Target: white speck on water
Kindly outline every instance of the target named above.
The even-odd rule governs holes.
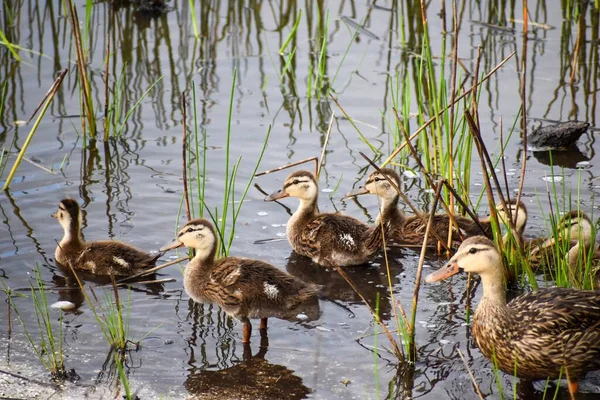
[[[64,310],[70,310],[75,308],[76,307],[75,304],[69,301],[58,301],[49,306],[52,308]]]
[[[581,161],[576,164],[576,167],[579,168],[590,165],[590,162],[588,161]]]
[[[257,212],[257,215],[260,216],[267,216],[268,214],[269,213],[264,211],[261,211]]]
[[[331,332],[333,330],[320,326],[318,326],[314,329],[321,331],[327,332]]]
[[[474,183],[474,187],[475,186],[481,187],[482,185],[483,184],[476,182],[478,183]]]
[[[287,234],[283,232],[279,232],[275,235],[278,237],[285,237],[286,235]]]
[[[353,247],[355,246],[355,242],[353,237],[349,234],[347,233],[343,233],[345,234],[340,235],[340,239],[345,246],[349,247]]]
[[[562,176],[551,176],[553,175],[549,176],[542,177],[542,180],[546,182],[553,182],[555,183],[562,182],[563,178]]]
[[[510,172],[506,172],[506,176],[513,176],[517,173],[516,172],[512,172],[508,171]]]
[[[405,170],[403,173],[403,176],[410,179],[415,179],[419,177],[419,174],[409,170]]]
[[[302,313],[298,314],[297,313],[296,319],[301,320],[303,321],[308,319],[308,316],[306,314]]]
[[[371,265],[375,267],[377,267],[381,266],[381,263],[372,263]]]
[[[438,326],[435,324],[428,324],[424,326],[427,328],[435,328]]]
[[[431,194],[435,193],[435,190],[430,188],[428,189],[426,189],[422,192],[426,193]]]
[[[261,229],[263,229],[263,230],[268,228],[266,227],[268,226],[262,226]]]
[[[333,192],[333,189],[327,188],[322,189],[322,192],[325,193],[329,193]]]
[[[442,339],[438,342],[442,345],[450,344],[451,342],[451,341],[446,339]]]
[[[284,226],[281,224],[271,224],[271,227],[275,227],[273,228]]]
[[[272,284],[269,284],[269,283],[265,281],[263,285],[264,287],[264,293],[269,297],[273,299],[277,298],[278,294],[279,294],[279,290],[276,285]]]

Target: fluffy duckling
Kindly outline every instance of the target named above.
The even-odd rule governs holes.
[[[500,369],[521,378],[532,380],[567,377],[572,399],[578,389],[578,382],[588,371],[600,369],[600,292],[561,288],[550,288],[524,294],[507,303],[504,280],[504,272],[501,256],[492,241],[482,236],[466,239],[444,268],[427,276],[425,281],[432,282],[442,280],[459,272],[468,272],[480,275],[484,292],[473,317],[472,331],[478,346],[487,358],[494,361]]]
[[[399,175],[393,169],[383,168],[379,171],[375,171],[369,175],[364,186],[347,193],[346,197],[356,196],[366,194],[377,194],[381,199],[381,209],[377,219],[377,224],[384,222],[389,222],[392,228],[391,237],[400,244],[419,245],[423,243],[428,218],[430,214],[424,213],[419,216],[412,216],[408,217],[398,208],[399,194],[390,182],[391,179],[398,187],[400,183]],[[460,228],[461,236],[466,237],[484,234],[490,237],[492,233],[490,220],[481,221],[483,230],[469,218],[459,215],[453,215],[455,220]],[[445,214],[435,214],[431,229],[444,241],[447,242],[449,227],[451,223],[449,216]],[[428,245],[435,245],[437,241],[435,235],[430,235]],[[457,242],[461,239],[456,232],[453,236],[453,241]]]
[[[152,267],[162,254],[151,255],[124,243],[114,240],[106,240],[90,242],[84,241],[81,234],[81,212],[78,203],[71,199],[63,199],[58,206],[58,210],[51,216],[57,219],[63,228],[64,234],[55,251],[55,258],[57,262],[68,269],[69,265],[76,270],[81,270],[96,275],[130,276]]]
[[[527,249],[540,243],[545,239],[535,239],[531,240],[524,237],[524,232],[527,221],[528,215],[527,209],[525,205],[522,201],[517,201],[517,198],[507,199],[505,208],[501,203],[496,204],[496,209],[499,220],[499,222],[504,223],[510,230],[510,232],[505,234],[502,239],[505,246],[507,245],[511,236],[518,241],[521,246],[525,245]],[[514,229],[512,229],[509,223],[510,219],[513,221]]]
[[[319,285],[307,284],[265,262],[253,259],[237,257],[225,257],[215,261],[218,244],[216,232],[212,224],[205,219],[196,219],[188,222],[182,227],[173,243],[162,248],[161,252],[183,246],[191,247],[196,250],[196,255],[186,266],[184,274],[184,289],[193,300],[200,303],[215,303],[228,314],[235,318],[240,319],[243,325],[243,344],[249,344],[252,328],[249,318],[260,318],[260,331],[266,330],[268,317],[284,317],[297,308],[304,302],[317,295],[321,287]]]
[[[297,253],[311,258],[313,262],[328,267],[359,265],[368,261],[384,244],[384,240],[389,234],[389,223],[381,226],[370,227],[354,218],[335,213],[318,213],[318,185],[312,173],[304,170],[291,173],[284,182],[283,188],[266,197],[264,201],[272,201],[288,197],[296,197],[300,199],[300,204],[287,223],[286,232],[289,243]]]

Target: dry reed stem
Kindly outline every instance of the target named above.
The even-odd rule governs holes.
[[[54,96],[55,91],[60,84],[61,84],[65,74],[69,71],[66,67],[65,69],[60,72],[58,76],[42,98],[37,106],[26,123],[27,125],[33,119],[42,106],[46,100],[50,95]]]
[[[141,272],[128,277],[123,278],[117,281],[117,283],[122,283],[138,277],[149,275],[159,270],[186,260],[190,260],[188,256],[185,256],[168,262],[152,268],[145,270]]]
[[[291,163],[285,165],[271,170],[268,170],[255,174],[255,177],[257,177],[269,174],[280,171],[286,169],[312,161],[315,162],[315,174],[317,174],[319,169],[319,159],[316,157],[311,157],[306,159]],[[317,176],[319,175],[314,175]]]
[[[451,86],[451,96],[449,124],[449,138],[450,136],[448,153],[450,156],[448,162],[448,175],[452,179],[447,183],[453,187],[454,168],[453,149],[455,110],[456,86],[458,58],[458,38],[459,34],[458,29],[459,28],[457,19],[456,8],[456,0],[452,0],[453,33],[453,56]],[[456,226],[459,236],[462,240],[460,230],[453,216],[453,212],[451,212],[447,209],[444,201],[441,202],[443,206],[449,216],[452,223],[448,227],[448,246],[451,246],[453,232],[452,225]],[[449,209],[454,211],[454,199],[451,195],[450,200]]]
[[[20,151],[11,169],[3,187],[3,190],[7,190],[21,162],[25,155],[25,153],[42,119],[50,104],[55,96],[63,81],[69,69],[64,69],[53,83],[49,92],[44,96],[45,100],[42,110],[35,122],[22,146]]]
[[[190,205],[188,193],[187,165],[186,159],[187,143],[187,116],[186,109],[185,90],[181,94],[182,117],[183,119],[182,124],[183,128],[182,137],[182,158],[183,166],[182,171],[183,177],[184,197],[185,201],[187,221],[191,221],[191,216]]]
[[[576,39],[571,68],[572,68],[569,85],[573,86],[577,69],[577,59],[579,55],[580,45],[583,36],[583,32],[581,32],[585,29],[584,18],[584,14],[579,14],[577,39]]]
[[[91,103],[91,90],[89,86],[88,77],[86,72],[87,61],[82,47],[81,34],[79,27],[79,21],[76,9],[73,0],[69,0],[69,10],[70,18],[77,57],[77,66],[80,74],[79,79],[80,80],[84,98],[83,102],[84,106],[84,111],[87,116],[91,136],[95,139],[96,135],[95,117],[93,107]],[[84,119],[82,119],[82,124],[84,124]],[[85,133],[85,124],[83,127]]]
[[[409,325],[410,347],[413,354],[411,360],[416,361],[416,351],[414,337],[415,339],[415,330],[416,316],[420,286],[424,261],[427,250],[426,246],[422,246],[415,282],[415,286],[413,294],[413,298],[411,314],[411,324]],[[427,243],[433,223],[433,218],[435,214],[443,185],[440,181],[436,187],[435,196],[432,205],[432,210],[429,216],[424,237],[424,243]]]
[[[476,87],[484,82],[488,79],[494,74],[511,58],[517,53],[513,52],[509,55],[498,64],[475,85],[475,84],[468,89],[462,94],[455,99],[454,103],[455,103],[461,100],[471,93]],[[409,138],[412,142],[418,135],[441,116],[449,109],[450,105],[449,105],[432,117],[415,131]],[[392,161],[394,157],[404,149],[405,143],[403,143],[395,149],[385,161],[380,165],[383,167]]]
[[[485,399],[484,398],[479,388],[471,369],[470,368],[465,359],[460,349],[457,349],[457,353],[458,353],[465,366],[474,386],[478,395],[481,400]]]
[[[105,99],[104,103],[104,141],[108,141],[109,131],[108,127],[109,125],[108,115],[109,111],[109,70],[110,48],[110,39],[111,25],[111,21],[109,21],[108,26],[106,38],[107,45],[106,46],[106,51],[105,55],[106,59],[105,68],[105,72],[104,76],[105,80],[104,95]],[[110,9],[112,10],[112,6]],[[109,11],[112,14],[113,13]]]
[[[384,177],[397,192],[405,203],[408,205],[416,216],[419,217],[422,223],[427,223],[427,218],[425,214],[416,208],[404,193],[400,189],[386,174],[382,174]],[[381,168],[374,163],[370,158],[363,153],[359,152],[360,155],[376,170],[381,173]],[[432,233],[433,235],[446,251],[450,252],[450,248],[441,239],[437,233],[434,230]],[[424,241],[422,247],[424,244],[427,248],[426,241]]]
[[[393,337],[387,326],[383,322],[379,316],[377,315],[375,311],[367,301],[362,294],[359,289],[349,276],[347,275],[341,266],[337,266],[336,268],[338,272],[346,281],[350,285],[354,291],[361,299],[370,311],[377,323],[380,325],[389,341],[392,346],[394,353],[398,359],[404,361],[404,355],[400,350],[395,339]]]
[[[321,171],[325,156],[326,147],[327,147],[331,132],[333,124],[335,118],[335,114],[333,112],[329,123],[328,128],[322,150],[319,160],[316,172],[316,179],[318,180]]]

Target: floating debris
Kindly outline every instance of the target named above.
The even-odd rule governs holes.
[[[544,176],[546,177],[542,177],[542,180],[546,182],[555,183],[557,183],[562,182],[563,178],[562,176]]]
[[[267,216],[268,214],[268,212],[260,211],[256,213],[258,214],[256,215],[261,216]]]
[[[76,308],[76,305],[73,303],[69,301],[57,301],[51,305],[51,308],[59,309],[64,310],[71,310]]]

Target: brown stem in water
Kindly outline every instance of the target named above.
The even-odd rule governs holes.
[[[414,336],[415,338],[415,328],[417,308],[422,272],[425,256],[427,251],[426,246],[423,246],[421,251],[414,288],[413,297],[411,316],[411,323],[409,326],[409,340],[411,352],[411,361],[416,361],[416,350]],[[426,228],[424,239],[424,243],[427,243],[432,226],[435,213],[440,196],[442,187],[443,187],[442,182],[439,182],[436,188],[434,199],[432,204],[432,208]]]
[[[255,177],[257,177],[280,171],[286,169],[299,165],[309,162],[315,162],[315,174],[318,174],[319,168],[319,159],[316,157],[311,157],[306,159],[295,162],[270,170],[268,170],[255,174]]]
[[[370,311],[373,316],[375,320],[380,326],[384,332],[393,348],[394,353],[398,359],[404,361],[404,356],[400,350],[396,341],[393,337],[387,326],[383,322],[379,316],[367,301],[362,294],[359,289],[349,276],[346,273],[341,266],[336,267],[338,272],[346,281],[359,296]]]
[[[331,132],[333,124],[335,118],[335,114],[333,112],[332,114],[326,135],[321,154],[317,167],[316,174],[315,178],[318,180],[321,171],[325,156],[326,148],[327,147]]]

